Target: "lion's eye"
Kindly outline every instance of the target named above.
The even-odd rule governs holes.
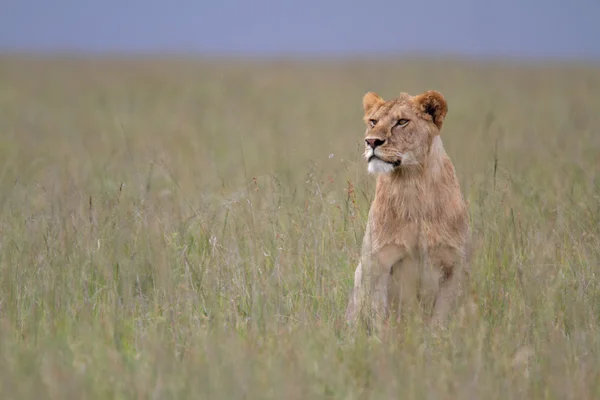
[[[405,125],[410,121],[407,119],[399,119],[397,123],[398,126],[401,126]]]
[[[374,127],[377,123],[377,120],[373,119],[370,119],[369,122],[370,127]]]

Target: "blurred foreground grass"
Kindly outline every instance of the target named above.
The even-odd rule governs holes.
[[[2,398],[223,398],[298,399],[427,398],[456,399],[557,398],[588,399],[600,397],[600,68],[580,66],[516,66],[453,61],[287,62],[142,60],[138,61],[4,58],[0,58],[0,392]],[[459,311],[446,333],[428,332],[417,317],[378,340],[347,330],[343,318],[374,183],[363,162],[361,95],[371,89],[388,98],[404,90],[414,95],[429,88],[442,91],[450,106],[442,135],[470,205],[477,248],[473,264],[472,305]]]

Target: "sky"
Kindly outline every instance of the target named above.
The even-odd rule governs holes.
[[[506,0],[502,1],[452,0],[405,1],[399,0],[171,0],[0,0],[0,52],[25,51],[91,53],[103,52],[120,53],[186,53],[210,55],[292,56],[297,55],[356,56],[395,55],[408,53],[507,57],[600,59],[600,0]]]

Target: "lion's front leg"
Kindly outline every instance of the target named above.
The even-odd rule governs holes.
[[[387,318],[389,311],[389,284],[391,268],[400,256],[400,250],[395,246],[387,246],[375,253],[371,253],[369,249],[363,248],[363,253],[359,264],[355,272],[355,279],[350,301],[347,308],[346,315],[349,322],[355,322],[360,315],[368,325],[372,326],[373,322],[378,325]]]
[[[365,304],[368,283],[363,278],[363,272],[366,268],[370,275],[370,258],[366,254],[370,254],[371,246],[371,238],[370,231],[367,225],[367,229],[363,238],[361,253],[361,259],[355,271],[353,286],[346,311],[346,320],[350,323],[355,323],[360,314],[363,313]]]
[[[388,310],[388,291],[389,269],[386,274],[386,270],[376,263],[361,261],[355,271],[355,275],[354,284],[346,311],[346,318],[348,322],[353,323],[360,317],[369,322],[373,320],[381,321],[387,316]]]
[[[361,294],[360,294],[362,282],[362,266],[360,262],[355,271],[353,288],[351,290],[347,307],[345,315],[347,322],[355,322],[358,315],[359,306],[358,305],[361,300]]]
[[[456,305],[458,299],[464,291],[465,287],[468,283],[468,267],[464,259],[460,259],[450,265],[441,265],[442,277],[437,295],[436,294],[433,310],[430,321],[430,325],[441,327],[445,326],[451,313]]]

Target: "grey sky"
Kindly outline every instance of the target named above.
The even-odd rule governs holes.
[[[571,57],[600,59],[600,0],[506,0],[502,1],[452,0],[404,1],[394,0],[214,0],[210,1],[172,0],[78,0],[3,0],[0,9],[0,51],[18,50],[147,52],[163,51],[205,53],[267,55],[283,54],[368,55],[409,52],[538,57]]]

